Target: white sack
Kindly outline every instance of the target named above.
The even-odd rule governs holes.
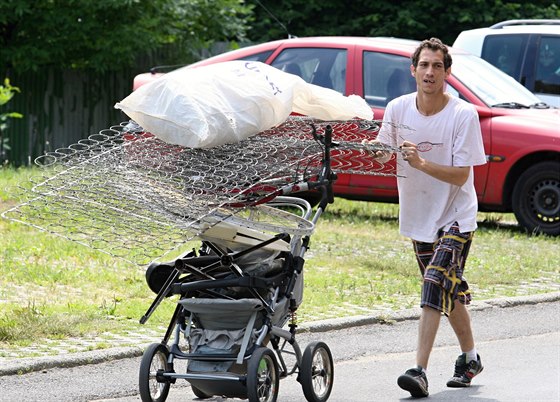
[[[299,77],[259,62],[231,61],[195,68],[184,67],[169,73],[143,86],[115,105],[146,130],[166,142],[194,148],[206,148],[239,141],[280,124],[293,112],[324,120],[346,120],[356,117],[367,119],[374,118],[371,109],[361,97],[353,95],[348,98],[335,91],[309,84]]]

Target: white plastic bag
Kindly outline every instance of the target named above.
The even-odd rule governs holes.
[[[194,148],[203,148],[237,142],[282,123],[293,112],[324,120],[346,120],[356,117],[372,119],[373,113],[365,101],[359,96],[346,97],[335,91],[309,84],[299,77],[282,71],[261,62],[231,61],[195,68],[187,67],[173,71],[143,86],[115,105],[146,130],[166,142]]]

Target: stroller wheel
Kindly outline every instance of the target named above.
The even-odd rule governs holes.
[[[273,352],[269,349],[265,347],[258,347],[253,353],[248,362],[247,371],[247,397],[250,402],[275,402],[277,399],[279,384],[279,378],[278,367]]]
[[[323,402],[328,400],[333,386],[334,374],[334,367],[332,355],[328,346],[323,342],[313,342],[307,346],[304,352],[300,369],[299,377],[305,397],[310,402]]]
[[[143,355],[140,366],[139,377],[139,389],[142,402],[164,402],[168,395],[170,388],[170,382],[157,378],[158,372],[164,372],[169,370],[169,366],[168,362],[169,352],[165,345],[158,343],[153,343],[148,346]]]
[[[202,399],[207,399],[211,397],[212,396],[205,393],[199,389],[194,386],[191,385],[191,387],[192,391],[197,398]]]

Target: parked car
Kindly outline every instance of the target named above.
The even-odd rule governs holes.
[[[453,44],[454,48],[462,49],[481,57],[514,78],[548,104],[560,107],[560,20],[511,20],[498,23],[489,27],[469,30],[460,33]]]
[[[479,114],[488,164],[475,168],[475,183],[481,211],[513,211],[520,224],[528,230],[555,235],[560,235],[560,110],[548,107],[529,91],[513,79],[482,59],[463,51],[451,49],[453,60],[452,73],[447,81],[447,91],[473,104]],[[415,81],[410,73],[410,57],[419,42],[392,38],[317,37],[280,40],[243,48],[206,59],[188,66],[194,68],[214,63],[232,60],[252,60],[264,62],[301,77],[307,82],[336,90],[345,95],[356,94],[365,98],[372,108],[376,119],[382,119],[387,103],[395,97],[416,90]],[[341,173],[334,187],[335,195],[348,199],[393,202],[399,201],[395,178]],[[134,89],[156,78],[160,73],[152,72],[135,76]]]

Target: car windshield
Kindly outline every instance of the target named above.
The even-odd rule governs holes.
[[[541,100],[514,79],[501,71],[484,60],[476,56],[467,54],[453,54],[452,74],[458,79],[482,100],[487,105],[491,107],[507,107],[511,108],[540,107],[544,106]]]

